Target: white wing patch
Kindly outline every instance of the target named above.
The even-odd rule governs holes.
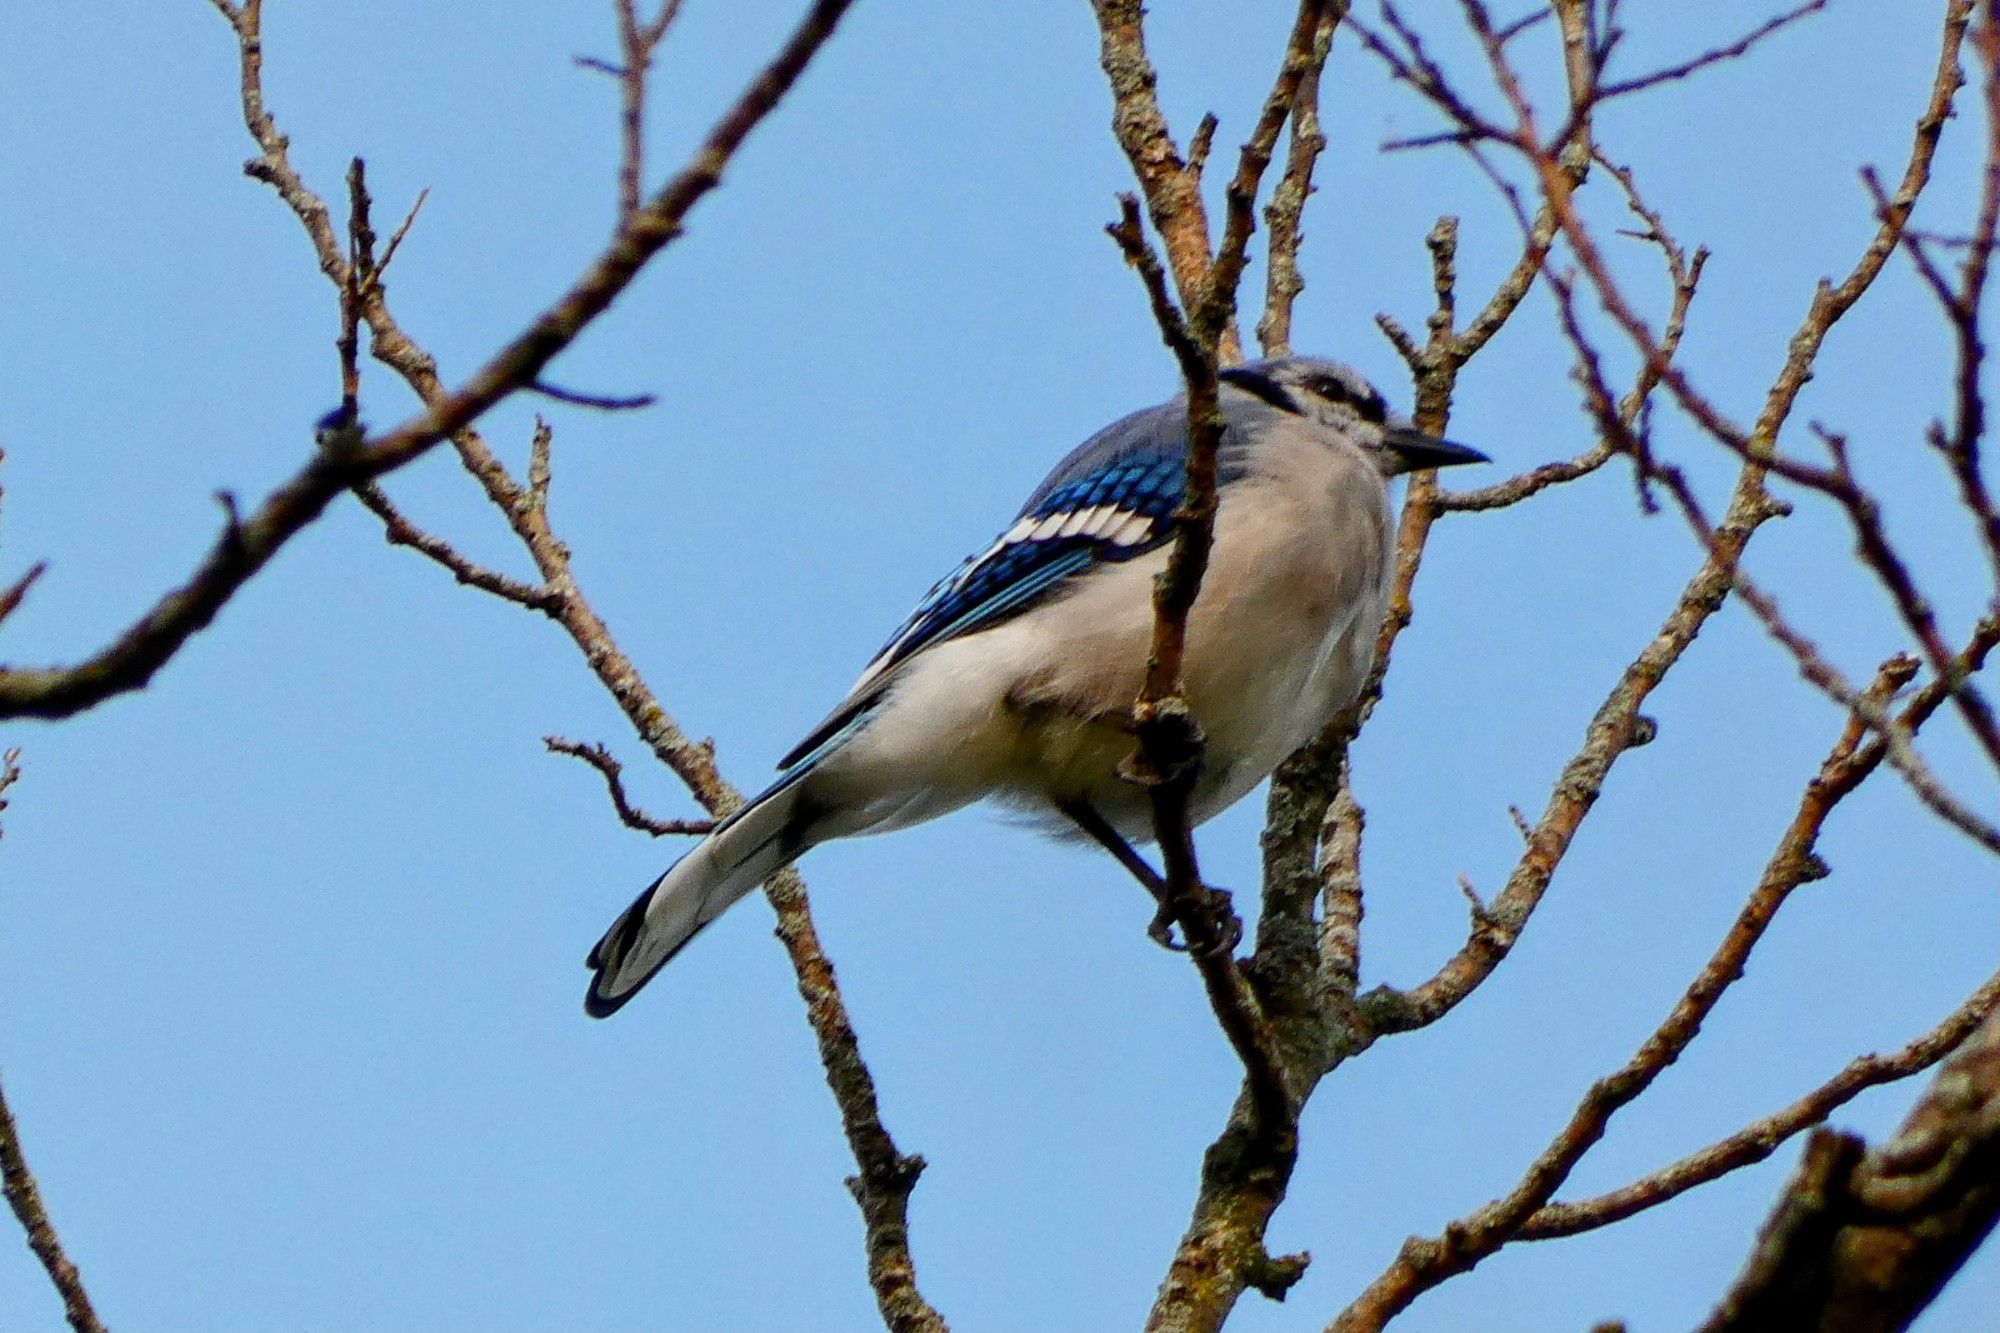
[[[1011,548],[1022,544],[1082,537],[1121,547],[1140,546],[1156,533],[1156,518],[1123,506],[1106,504],[1046,515],[1022,517],[984,551],[967,561],[948,586],[963,586],[984,565]],[[849,695],[859,691],[889,665],[905,642],[920,629],[922,618],[921,612],[890,642],[864,670]],[[943,586],[934,591],[934,598],[943,596],[949,589]]]
[[[1106,539],[1118,545],[1127,546],[1139,544],[1148,539],[1154,529],[1154,520],[1142,514],[1126,518],[1120,526],[1106,534]]]
[[[1003,550],[1023,542],[1050,540],[1077,536],[1092,537],[1121,546],[1137,545],[1153,533],[1155,520],[1147,515],[1114,505],[1100,505],[1066,513],[1058,513],[1038,519],[1032,516],[1022,518],[964,567],[967,575]]]

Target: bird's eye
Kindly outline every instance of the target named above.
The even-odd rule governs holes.
[[[1332,402],[1347,403],[1351,402],[1351,396],[1343,382],[1329,376],[1321,376],[1311,380],[1311,387],[1315,395]]]
[[[1379,425],[1385,422],[1387,413],[1386,404],[1372,390],[1358,396],[1345,382],[1330,376],[1320,376],[1311,381],[1310,386],[1315,395],[1328,401],[1349,406],[1365,421]]]

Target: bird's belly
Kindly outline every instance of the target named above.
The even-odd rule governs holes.
[[[1289,756],[1317,736],[1335,715],[1355,699],[1370,667],[1381,618],[1381,604],[1371,599],[1342,623],[1329,625],[1318,642],[1266,660],[1261,678],[1235,684],[1223,697],[1258,701],[1260,706],[1241,708],[1231,714],[1215,708],[1207,715],[1200,710],[1203,693],[1190,681],[1190,701],[1199,720],[1212,715],[1216,720],[1204,723],[1210,738],[1203,772],[1190,802],[1191,817],[1199,824],[1242,799]]]
[[[1369,667],[1384,605],[1376,580],[1339,580],[1323,597],[1301,595],[1296,578],[1274,577],[1270,565],[1241,578],[1221,568],[1215,597],[1205,590],[1190,618],[1183,671],[1190,707],[1206,736],[1203,769],[1190,802],[1190,816],[1199,824],[1242,798],[1356,696]],[[1083,646],[1028,695],[1011,772],[999,786],[1002,797],[1033,812],[1046,812],[1053,801],[1085,799],[1128,838],[1148,839],[1153,827],[1147,791],[1118,777],[1118,766],[1135,748],[1136,740],[1118,716],[1093,716],[1093,712],[1127,709],[1140,688],[1152,634],[1151,578],[1157,563],[1144,559],[1076,595],[1064,633]]]

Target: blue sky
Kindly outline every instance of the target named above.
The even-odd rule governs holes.
[[[611,742],[656,814],[692,813],[550,625],[454,586],[345,503],[290,547],[147,690],[60,725],[8,724],[25,766],[0,841],[0,1070],[56,1221],[113,1327],[192,1329],[874,1328],[843,1141],[766,908],[746,903],[609,1024],[582,1017],[583,952],[674,851],[616,826],[593,774],[541,750],[544,732]],[[1104,421],[1174,389],[1139,287],[1100,230],[1126,188],[1086,5],[861,4],[678,242],[555,370],[564,384],[661,396],[643,415],[509,403],[484,428],[518,462],[538,406],[556,428],[555,517],[592,599],[688,731],[716,737],[727,773],[755,787],[936,576],[991,537],[1050,463]],[[73,659],[182,577],[216,529],[216,489],[257,497],[296,467],[336,393],[334,303],[289,215],[243,175],[231,34],[200,0],[109,2],[88,13],[17,4],[0,13],[1,576],[45,557],[52,570],[2,632],[9,662]],[[803,867],[895,1134],[931,1162],[912,1212],[923,1289],[960,1328],[1105,1328],[1138,1322],[1187,1216],[1199,1156],[1235,1095],[1236,1069],[1185,962],[1147,943],[1140,897],[1105,860],[975,811],[897,837],[822,848]],[[1233,1328],[1317,1329],[1416,1231],[1430,1231],[1509,1186],[1586,1087],[1650,1032],[1732,916],[1840,722],[1739,609],[1725,610],[1652,703],[1661,739],[1622,764],[1517,953],[1490,986],[1434,1031],[1385,1043],[1326,1082],[1306,1116],[1304,1161],[1271,1243],[1316,1257],[1287,1306],[1246,1299]],[[1463,935],[1458,874],[1495,889],[1519,847],[1506,807],[1539,808],[1592,710],[1697,562],[1684,529],[1637,513],[1628,478],[1613,471],[1499,516],[1441,523],[1386,700],[1357,757],[1369,819],[1367,981],[1418,981]],[[615,199],[614,89],[570,60],[613,50],[609,5],[277,4],[267,18],[268,92],[307,179],[327,193],[362,153],[384,215],[432,190],[389,285],[404,327],[461,374],[565,285],[605,237]],[[1601,132],[1687,238],[1714,247],[1685,359],[1730,411],[1751,412],[1818,277],[1848,267],[1871,222],[1856,167],[1900,164],[1934,57],[1935,4],[1840,5],[1746,62],[1609,113]],[[1922,1030],[1996,966],[2000,875],[1884,781],[1842,807],[1823,846],[1836,875],[1800,895],[1697,1045],[1578,1171],[1571,1192],[1618,1185]],[[1433,120],[1344,40],[1327,77],[1328,152],[1310,214],[1297,346],[1346,358],[1407,399],[1377,311],[1418,326],[1429,305],[1423,234],[1440,212],[1463,216],[1465,291],[1482,294],[1512,259],[1513,226],[1477,173],[1453,157],[1378,152]],[[1686,1326],[1722,1290],[1795,1155],[1770,1162],[1605,1234],[1508,1252],[1414,1308],[1410,1329]],[[1978,563],[1919,433],[1945,402],[1947,343],[1925,296],[1900,263],[1832,340],[1798,416],[1842,428],[1954,629],[1979,608]],[[1588,443],[1546,298],[1537,295],[1464,379],[1451,429],[1516,471]],[[1181,133],[1214,108],[1229,144],[1254,114],[1288,19],[1282,8],[1158,3],[1152,25],[1168,111]],[[1841,526],[1810,501],[1764,536],[1751,566],[1851,672],[1902,646],[1887,606],[1856,579]],[[673,164],[795,18],[794,4],[692,2],[658,66],[653,162]],[[405,509],[483,559],[521,570],[505,529],[443,454],[391,479]],[[1739,5],[1629,5],[1633,71],[1735,35]],[[0,1243],[0,1326],[55,1327],[61,1312],[24,1248]],[[1952,125],[1925,226],[1963,230],[1978,157],[1971,116]],[[1225,886],[1256,883],[1256,800],[1202,830],[1207,869]],[[1969,1331],[2000,1296],[2000,1262],[1989,1251],[1923,1325]],[[1908,1088],[1863,1097],[1838,1122],[1879,1134],[1907,1108]],[[1662,443],[1714,489],[1728,473],[1709,447],[1665,422]],[[1989,811],[1995,785],[1941,729],[1937,759]],[[363,408],[379,424],[409,411],[408,394],[371,368]]]

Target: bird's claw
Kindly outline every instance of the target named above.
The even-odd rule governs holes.
[[[1162,900],[1148,925],[1147,934],[1159,946],[1172,952],[1187,952],[1189,946],[1175,938],[1174,931],[1176,920],[1172,907],[1168,902]]]
[[[1175,937],[1174,930],[1180,922],[1172,901],[1161,901],[1147,928],[1148,935],[1157,945],[1174,952],[1194,952],[1204,958],[1231,955],[1243,938],[1244,929],[1242,921],[1232,910],[1231,897],[1227,891],[1203,886],[1198,892],[1195,909],[1208,920],[1214,938],[1200,947]]]
[[[1243,937],[1244,929],[1242,921],[1233,911],[1229,894],[1222,890],[1207,890],[1208,898],[1205,906],[1214,927],[1215,939],[1197,951],[1203,958],[1226,957],[1232,955]]]

